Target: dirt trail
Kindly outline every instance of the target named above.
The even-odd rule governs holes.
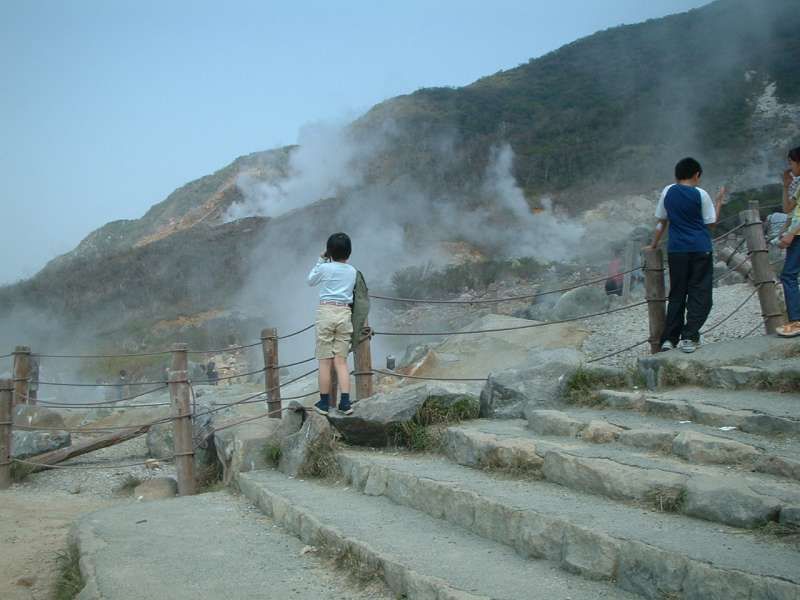
[[[30,491],[16,486],[9,490],[0,492],[0,567],[0,598],[7,600],[48,600],[53,597],[53,589],[58,573],[58,553],[66,549],[68,532],[73,521],[80,515],[116,503],[111,499],[64,493]]]

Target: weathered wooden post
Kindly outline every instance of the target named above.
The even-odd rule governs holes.
[[[335,367],[331,363],[330,382],[330,392],[329,409],[337,408],[338,404],[338,376]]]
[[[194,470],[193,428],[191,405],[191,392],[188,380],[188,365],[187,344],[177,343],[171,348],[172,358],[169,380],[169,384],[173,423],[174,451],[178,484],[178,491],[180,495],[193,495],[196,491],[196,484]]]
[[[12,408],[20,404],[29,402],[29,388],[31,349],[27,346],[17,346],[14,351],[14,368],[13,372],[14,388],[12,404]]]
[[[360,341],[354,349],[354,360],[356,391],[356,399],[359,400],[369,397],[373,394],[373,383],[371,353],[371,331],[366,320],[360,336]]]
[[[265,368],[265,388],[267,399],[267,407],[270,418],[282,419],[281,402],[280,379],[278,356],[278,337],[276,328],[268,328],[261,331],[262,352]]]
[[[14,383],[12,379],[0,379],[0,489],[6,489],[10,487],[11,483],[11,463],[12,441],[13,411],[12,406]]]
[[[660,249],[653,249],[648,247],[644,249],[644,262],[646,297],[648,303],[649,335],[650,348],[652,354],[660,352],[660,339],[665,326],[666,314],[666,293],[665,288],[663,255]]]
[[[624,275],[623,276],[622,299],[623,304],[629,303],[630,299],[632,276],[633,275],[632,270],[634,265],[634,261],[639,245],[634,241],[628,241],[625,250],[623,266]]]
[[[784,323],[784,318],[776,288],[775,276],[769,261],[768,250],[762,227],[759,211],[754,209],[739,212],[740,222],[744,225],[743,229],[752,266],[753,282],[757,289],[766,331],[768,335],[775,333],[776,328]]]

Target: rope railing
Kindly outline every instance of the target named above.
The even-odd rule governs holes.
[[[374,331],[374,335],[379,336],[438,336],[461,335],[478,334],[511,331],[535,328],[578,321],[628,310],[639,306],[646,305],[648,301],[646,300],[624,306],[599,312],[582,315],[575,317],[544,322],[536,322],[524,325],[478,330],[473,330],[426,332],[398,332]]]
[[[79,470],[110,469],[117,469],[140,466],[149,466],[158,463],[168,462],[174,459],[174,456],[166,459],[149,459],[145,461],[132,463],[105,465],[65,465],[40,463],[23,459],[14,458],[10,461],[44,469],[68,470],[72,469]]]
[[[97,403],[62,403],[45,400],[40,400],[36,403],[47,406],[74,407],[81,404],[91,408],[105,408],[116,407],[120,403],[133,400],[156,392],[166,390],[169,386],[166,384],[154,388],[131,396],[129,396],[115,400],[107,400]],[[145,406],[140,404],[131,405],[129,406],[134,407]]]
[[[278,336],[277,339],[280,340],[287,339],[296,336],[305,332],[315,327],[315,322],[299,330],[286,334]]]

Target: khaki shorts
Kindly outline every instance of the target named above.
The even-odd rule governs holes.
[[[316,325],[316,350],[315,354],[317,359],[330,359],[336,356],[348,357],[353,328],[351,318],[351,311],[348,306],[326,305],[322,304],[317,308]]]

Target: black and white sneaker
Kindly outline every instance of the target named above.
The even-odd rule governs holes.
[[[697,344],[695,341],[688,339],[683,339],[678,342],[677,348],[682,352],[687,353],[691,353],[695,352],[697,348]]]
[[[674,349],[675,347],[671,341],[667,340],[662,343],[661,347],[661,351],[664,352],[669,351]]]
[[[314,408],[317,413],[327,416],[329,413],[329,404],[321,400],[314,404]]]

